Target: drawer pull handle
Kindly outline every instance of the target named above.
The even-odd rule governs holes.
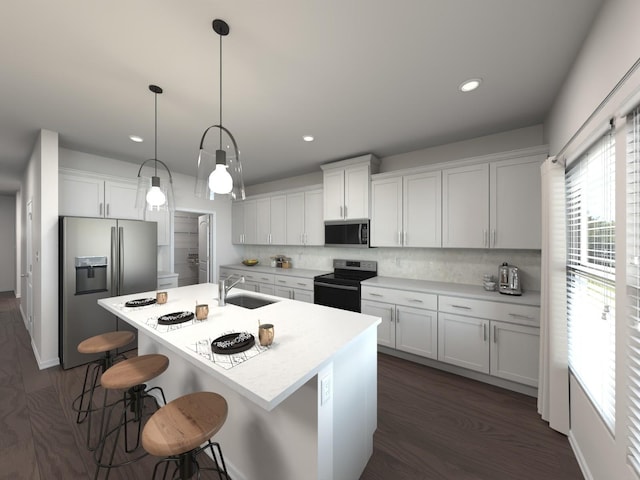
[[[306,286],[306,284],[301,282],[297,282],[297,285],[302,286]]]
[[[382,294],[374,293],[369,293],[370,296],[379,297],[383,297],[383,295]]]
[[[451,307],[460,309],[471,310],[471,307],[462,305],[458,305],[452,304]]]
[[[419,303],[423,303],[423,301],[419,299],[413,299],[409,298],[411,299],[406,299],[410,302]]]
[[[527,320],[532,320],[535,319],[531,316],[524,315],[520,314],[512,313],[507,314],[512,317],[518,318],[529,319]]]
[[[286,281],[282,280],[278,280],[279,283],[286,283]]]

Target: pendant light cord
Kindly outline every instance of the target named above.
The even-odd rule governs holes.
[[[154,159],[155,175],[157,178],[157,92],[154,92],[155,108],[155,125],[154,138]]]
[[[219,112],[220,124],[222,127],[222,68],[222,35],[219,35],[220,39],[220,43],[219,48],[220,52],[219,57],[219,66],[220,84],[219,107]],[[220,128],[219,135],[220,150],[222,150],[222,131]]]

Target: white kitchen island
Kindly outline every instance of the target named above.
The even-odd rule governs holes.
[[[230,305],[217,307],[217,285],[201,284],[168,290],[169,298],[167,304],[130,308],[123,305],[129,300],[156,296],[154,291],[99,300],[99,304],[138,329],[138,354],[161,353],[170,358],[169,369],[152,383],[163,388],[168,401],[186,393],[203,390],[218,392],[227,399],[229,410],[227,421],[215,438],[221,445],[230,475],[235,480],[299,480],[303,479],[342,480],[358,479],[372,454],[374,433],[377,423],[377,327],[381,320],[377,317],[253,293],[249,295],[273,299],[276,303],[252,310]],[[270,348],[255,348],[246,356],[255,355],[234,366],[210,358],[210,341],[226,333],[247,331],[257,337],[258,321],[275,325],[275,340]],[[171,330],[156,323],[159,316],[180,311],[194,311],[196,302],[209,304],[209,317],[203,321],[193,320]],[[236,289],[230,292],[229,297],[247,293]]]

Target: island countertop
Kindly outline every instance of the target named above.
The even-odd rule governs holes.
[[[251,292],[251,296],[268,298],[276,302],[254,310],[243,308],[230,304],[220,308],[217,304],[217,284],[199,284],[169,290],[167,304],[130,308],[123,305],[131,299],[155,297],[155,291],[102,299],[97,303],[187,360],[192,364],[267,411],[271,411],[332,361],[334,356],[365,332],[379,324],[380,318]],[[192,346],[206,339],[210,341],[229,332],[250,332],[257,338],[258,322],[274,324],[275,342],[265,351],[229,369],[225,369],[195,351]],[[161,332],[156,328],[152,319],[171,313],[183,311],[194,312],[196,303],[206,303],[210,307],[207,320],[192,322],[172,331]],[[247,292],[232,288],[228,297]]]

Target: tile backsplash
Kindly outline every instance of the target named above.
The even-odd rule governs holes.
[[[541,266],[541,252],[537,250],[495,250],[473,249],[373,248],[365,249],[347,248],[286,246],[243,246],[245,258],[257,258],[262,265],[269,265],[270,257],[279,254],[290,256],[293,268],[304,268],[331,271],[333,258],[342,258],[360,260],[374,260],[378,262],[378,275],[466,284],[481,285],[484,274],[490,274],[497,278],[498,268],[504,261],[520,268],[523,290],[540,290]]]

